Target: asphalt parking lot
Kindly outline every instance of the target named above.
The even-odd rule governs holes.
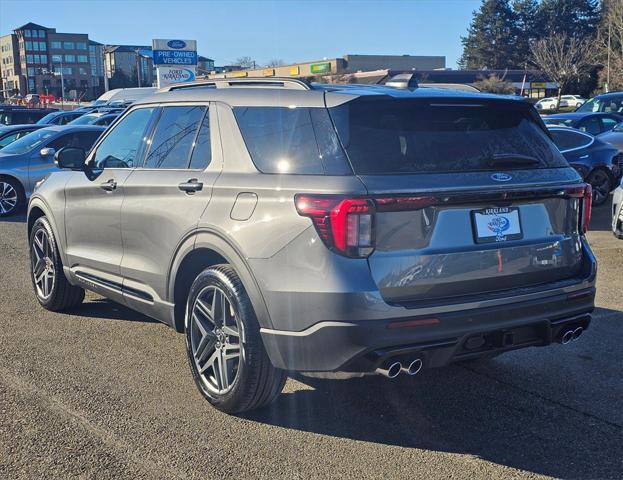
[[[210,407],[196,390],[186,363],[183,336],[119,305],[92,295],[72,314],[55,314],[40,309],[32,293],[28,273],[24,218],[0,221],[0,478],[96,478],[100,479],[143,478],[528,478],[553,477],[586,479],[623,478],[623,241],[616,240],[608,230],[608,206],[595,211],[590,239],[599,261],[597,309],[591,327],[577,343],[514,352],[482,364],[427,371],[414,378],[399,377],[393,381],[381,377],[347,380],[319,380],[302,377],[291,378],[279,400],[271,408],[239,418],[228,416]]]

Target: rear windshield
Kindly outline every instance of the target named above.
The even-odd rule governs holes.
[[[419,100],[378,98],[369,97],[357,99],[330,110],[341,141],[344,146],[356,174],[383,174],[428,173],[490,170],[520,168],[543,168],[564,167],[569,166],[549,137],[536,122],[525,105],[507,102],[494,104],[435,104]]]

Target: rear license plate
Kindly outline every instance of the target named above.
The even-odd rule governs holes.
[[[518,207],[495,207],[479,210],[474,210],[471,212],[475,238],[477,243],[505,242],[505,241],[521,239],[523,237]]]

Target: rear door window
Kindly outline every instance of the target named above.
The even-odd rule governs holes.
[[[518,102],[463,102],[459,100],[448,103],[422,99],[398,99],[383,97],[362,97],[330,110],[342,143],[345,147],[356,174],[395,174],[458,172],[520,168],[524,169],[566,167],[567,163],[533,114],[525,104]]]
[[[580,122],[579,129],[592,135],[597,135],[602,132],[602,126],[600,118],[596,117],[590,117]]]
[[[198,130],[207,109],[205,106],[174,106],[163,108],[152,138],[143,168],[172,169],[185,169],[189,167],[191,150]]]
[[[352,174],[328,115],[326,108],[282,107],[234,107],[234,113],[249,152],[257,168],[263,173],[278,174],[339,175]]]
[[[591,137],[572,130],[561,130],[555,129],[550,132],[557,147],[563,152],[570,150],[584,148],[588,147],[593,141]]]

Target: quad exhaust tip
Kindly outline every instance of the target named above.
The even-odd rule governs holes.
[[[560,339],[560,343],[564,345],[568,344],[573,341],[576,341],[583,333],[583,327],[576,327],[578,328],[568,330],[563,333]]]
[[[378,368],[375,372],[391,379],[396,378],[400,373],[404,373],[410,376],[414,376],[418,374],[421,370],[423,366],[423,362],[421,358],[416,358],[407,365],[404,365],[400,362],[393,362],[388,366],[384,368]]]

